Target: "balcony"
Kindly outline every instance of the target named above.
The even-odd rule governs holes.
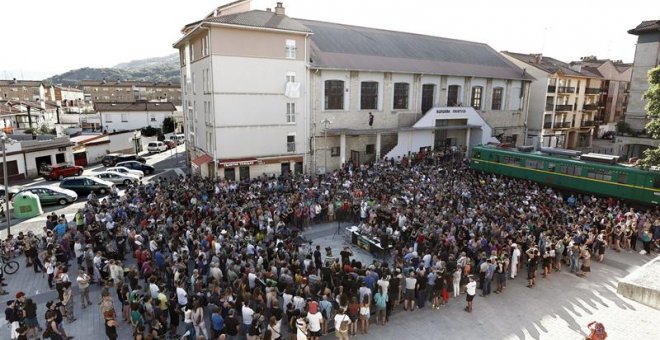
[[[551,103],[547,104],[546,103],[545,110],[546,111],[553,111],[554,105]]]
[[[601,93],[602,90],[599,88],[586,88],[585,93],[586,94],[596,95]]]
[[[596,110],[598,109],[598,105],[596,104],[584,104],[583,106],[583,110]]]
[[[556,86],[548,86],[547,88],[547,92],[550,93],[555,93],[556,91]]]
[[[543,124],[543,128],[546,129],[551,129],[552,127],[552,122],[544,122]]]
[[[556,122],[555,121],[554,126],[555,129],[570,128],[572,124],[571,122]]]
[[[575,93],[575,87],[558,87],[558,93]]]
[[[581,124],[582,127],[588,127],[595,126],[595,122],[593,121],[583,121]]]
[[[555,110],[556,111],[573,111],[573,105],[556,105]]]

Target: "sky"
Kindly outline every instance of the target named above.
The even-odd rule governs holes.
[[[636,37],[626,32],[643,21],[660,19],[660,1],[640,0],[628,0],[623,2],[576,0],[531,1],[527,0],[475,0],[467,1],[421,0],[283,0],[287,16],[408,32],[486,43],[497,50],[527,53],[540,53],[567,62],[589,55],[632,62],[634,57]],[[200,19],[218,6],[232,0],[163,0],[159,1],[151,0],[22,0],[3,2],[0,6],[0,32],[4,32],[0,49],[0,79],[41,79],[81,67],[111,67],[119,63],[133,60],[167,55],[175,52],[171,45],[181,37],[180,29],[186,24]],[[276,0],[252,0],[252,9],[274,8]]]

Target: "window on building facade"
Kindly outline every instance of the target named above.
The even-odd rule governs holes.
[[[195,60],[194,51],[194,44],[190,44],[189,47],[190,60],[192,61]]]
[[[185,66],[186,65],[185,54],[185,50],[186,49],[182,48],[179,50],[180,54],[180,62],[181,66]]]
[[[365,153],[368,154],[374,154],[375,152],[375,145],[373,144],[367,144]]]
[[[154,114],[151,114],[150,121],[155,122],[156,120],[156,118]]]
[[[325,80],[325,110],[342,110],[344,107],[344,82],[340,80]]]
[[[409,87],[409,83],[394,83],[394,88],[393,109],[408,109]]]
[[[502,108],[503,88],[501,87],[497,87],[493,88],[491,109],[494,110],[501,110]]]
[[[425,113],[433,107],[434,98],[435,86],[436,85],[430,84],[424,84],[422,88],[422,101],[421,105],[422,113]]]
[[[196,93],[196,86],[195,77],[195,73],[193,72],[191,76],[192,90],[193,95],[197,94]]]
[[[295,135],[288,135],[287,138],[287,152],[295,152],[296,148],[295,141]]]
[[[476,110],[480,110],[482,105],[482,94],[483,88],[480,86],[476,86],[472,88],[471,102],[471,106]]]
[[[360,105],[361,110],[376,110],[378,103],[378,82],[368,81],[361,83],[361,107]]]
[[[295,103],[287,103],[286,106],[286,119],[287,123],[295,123]]]
[[[295,72],[288,72],[286,76],[286,81],[287,83],[291,83],[295,82]]]
[[[112,118],[110,114],[106,114],[105,117],[105,122],[108,123],[112,123]]]
[[[338,157],[340,154],[340,147],[338,146],[334,147],[331,147],[330,149],[331,153],[331,157]]]
[[[295,59],[296,57],[296,41],[294,40],[286,40],[286,58],[289,59]]]
[[[459,104],[459,98],[460,86],[458,85],[450,85],[449,87],[448,85],[447,102],[447,106],[451,107],[460,105]]]

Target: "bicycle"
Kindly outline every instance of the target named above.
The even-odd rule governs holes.
[[[8,259],[6,256],[2,255],[1,257],[0,255],[0,262],[2,263],[2,267],[3,273],[5,273],[11,275],[17,272],[20,267],[20,265],[18,261]]]

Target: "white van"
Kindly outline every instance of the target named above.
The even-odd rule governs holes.
[[[185,141],[185,135],[183,134],[175,134],[170,136],[170,140],[174,141],[178,145],[180,145],[184,143]]]
[[[158,141],[153,141],[155,142],[149,142],[147,145],[147,149],[149,153],[158,153],[167,150],[167,146],[162,142]]]

